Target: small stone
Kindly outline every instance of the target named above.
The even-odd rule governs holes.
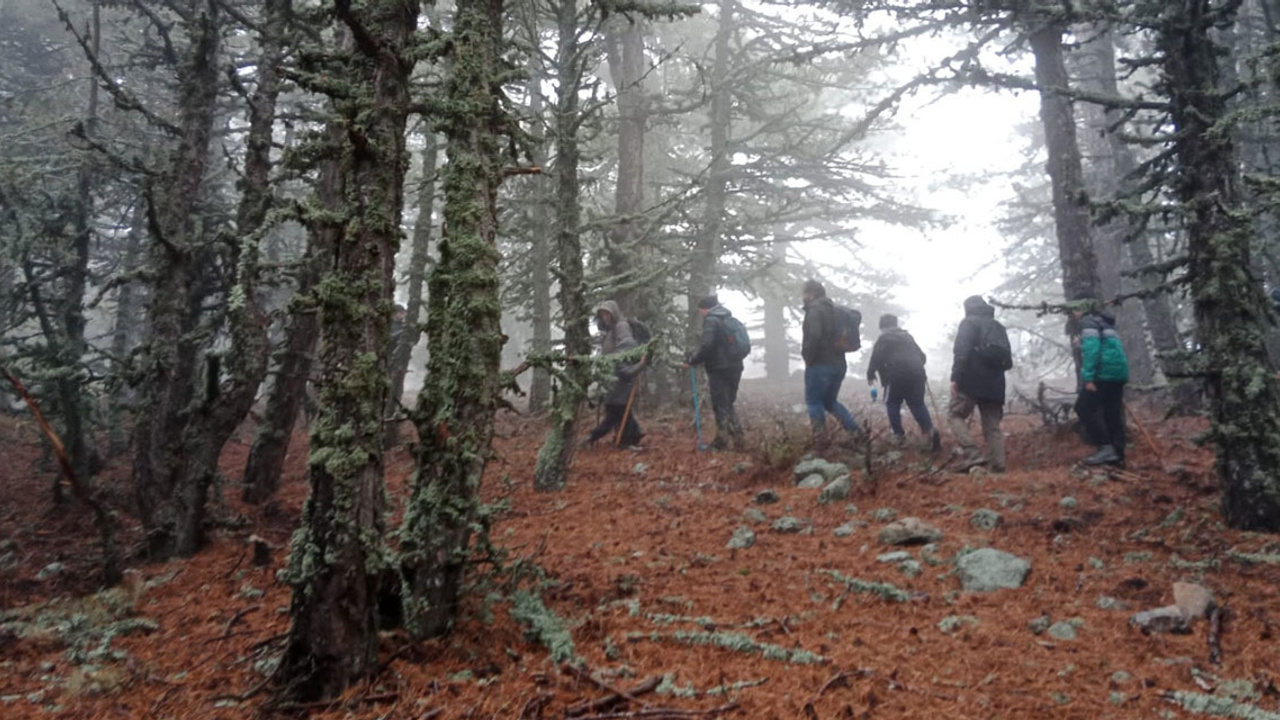
[[[845,513],[848,515],[857,515],[859,512],[859,508],[854,504],[847,504],[845,507]]]
[[[54,562],[47,565],[36,574],[36,579],[42,581],[58,576],[65,572],[66,568],[64,564],[60,562]]]
[[[872,519],[877,522],[892,522],[897,516],[897,510],[892,507],[876,509],[872,514]]]
[[[946,560],[939,554],[940,546],[936,543],[929,543],[921,548],[920,555],[923,560],[931,566],[935,567],[945,564]]]
[[[882,544],[896,545],[923,544],[940,541],[943,537],[942,531],[915,517],[908,517],[892,523],[881,529],[879,539]]]
[[[800,489],[818,489],[822,488],[826,481],[823,475],[817,473],[809,475],[799,482],[796,487]]]
[[[1214,596],[1210,590],[1199,584],[1183,582],[1176,582],[1172,584],[1175,604],[1188,619],[1197,619],[1206,617],[1210,609],[1214,604]]]
[[[800,520],[794,517],[788,516],[784,516],[775,520],[772,524],[772,530],[779,533],[790,534],[795,534],[804,529],[804,523]]]
[[[1123,603],[1114,597],[1104,595],[1097,598],[1094,605],[1099,609],[1108,611],[1125,609]]]
[[[1101,570],[1105,569],[1105,563],[1101,560],[1095,557],[1091,557],[1087,560],[1091,568],[1097,570]]]
[[[1075,625],[1068,621],[1060,621],[1052,624],[1046,632],[1052,637],[1058,640],[1065,641],[1076,640],[1078,636]]]
[[[1120,706],[1124,705],[1128,698],[1125,693],[1118,691],[1111,691],[1109,694],[1109,702],[1116,706]]]
[[[1062,498],[1059,503],[1060,507],[1065,510],[1075,510],[1078,506],[1078,502],[1074,497],[1068,496]]]
[[[953,634],[959,631],[965,627],[976,627],[981,623],[976,617],[969,615],[950,615],[939,621],[938,626],[939,630],[945,634]]]
[[[1028,628],[1034,635],[1043,635],[1053,624],[1049,615],[1042,615],[1028,623]]]
[[[1132,681],[1132,676],[1128,672],[1122,671],[1116,671],[1111,676],[1111,682],[1118,685],[1126,684]]]
[[[846,523],[837,527],[833,531],[834,536],[842,538],[848,537],[854,534],[856,530],[856,526],[852,523]]]
[[[1146,634],[1153,633],[1163,633],[1186,634],[1190,632],[1190,619],[1186,617],[1178,606],[1174,605],[1140,612],[1131,617],[1129,624]]]
[[[1002,522],[1002,516],[994,510],[984,508],[975,511],[970,518],[970,523],[975,529],[986,532],[990,532],[996,529]]]
[[[833,480],[823,488],[818,498],[818,504],[827,504],[846,499],[849,495],[852,489],[851,478],[847,474]]]
[[[725,548],[733,550],[750,548],[755,544],[756,538],[754,531],[744,526],[740,526],[734,532],[727,544]]]
[[[913,559],[910,559],[898,564],[898,568],[903,574],[913,578],[921,574],[923,567],[919,562]]]
[[[646,463],[641,462],[634,465],[632,470],[632,474],[636,476],[643,476],[647,474],[649,468]]]
[[[768,518],[766,514],[760,510],[755,508],[748,508],[744,510],[743,515],[750,521],[756,523],[764,523],[768,521]]]
[[[877,556],[877,562],[884,563],[900,563],[912,559],[912,555],[906,551],[894,551]]]
[[[779,502],[781,498],[775,490],[769,489],[765,489],[758,493],[753,500],[754,503],[763,505],[766,504],[773,504]]]
[[[990,548],[981,548],[958,557],[956,563],[963,589],[972,592],[988,592],[1001,589],[1011,589],[1021,587],[1031,569],[1031,562],[1006,552]]]

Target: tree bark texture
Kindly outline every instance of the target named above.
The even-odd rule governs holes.
[[[1251,270],[1252,227],[1243,209],[1235,150],[1229,135],[1214,131],[1227,112],[1217,55],[1219,48],[1210,35],[1213,24],[1227,19],[1211,0],[1169,0],[1160,11],[1157,47],[1163,59],[1161,85],[1170,100],[1177,134],[1173,144],[1178,165],[1173,188],[1184,208],[1190,259],[1191,287],[1213,424],[1211,431],[1222,489],[1222,510],[1228,525],[1239,529],[1280,531],[1280,387],[1267,356],[1263,328],[1268,319],[1267,299]]]
[[[551,265],[553,246],[550,219],[551,205],[554,201],[543,178],[537,177],[532,184],[532,206],[530,212],[531,243],[527,268],[530,284],[530,316],[533,337],[530,349],[533,353],[545,356],[552,350],[552,302],[551,293],[553,281]],[[533,158],[535,166],[545,167],[547,163],[547,141],[541,120],[544,113],[544,99],[541,88],[543,78],[540,73],[534,73],[529,81],[530,104],[529,111],[532,116],[539,119],[531,132],[534,147]],[[533,367],[528,396],[529,413],[540,414],[548,410],[551,399],[551,375],[547,367]]]
[[[499,105],[502,69],[503,0],[460,0],[456,5],[453,28],[453,49],[444,89],[447,111],[438,123],[446,138],[447,162],[442,173],[445,230],[439,244],[439,259],[431,274],[428,298],[428,333],[430,353],[427,374],[415,412],[420,440],[415,450],[416,470],[401,535],[401,562],[406,625],[415,638],[438,636],[450,630],[456,618],[473,525],[478,520],[480,480],[491,451],[494,415],[499,401],[499,365],[504,341],[500,320],[497,196],[502,174],[499,140],[508,122]]]
[[[311,425],[309,466],[311,489],[299,530],[294,535],[287,575],[292,589],[291,624],[279,670],[284,695],[303,702],[330,699],[377,668],[379,576],[390,560],[384,544],[383,414],[389,389],[388,371],[395,256],[400,245],[405,178],[409,163],[405,137],[411,99],[410,80],[414,67],[418,5],[394,0],[370,0],[355,17],[339,3],[336,15],[343,37],[340,52],[325,62],[353,92],[331,96],[332,118],[326,135],[338,162],[321,177],[318,235],[327,262],[315,293],[322,335],[317,416]]]

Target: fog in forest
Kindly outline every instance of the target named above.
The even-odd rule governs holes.
[[[1272,628],[1280,510],[1280,0],[709,0],[0,0],[0,448],[0,703],[3,717],[225,717],[224,712],[467,718],[907,717],[1075,717],[1274,716]]]

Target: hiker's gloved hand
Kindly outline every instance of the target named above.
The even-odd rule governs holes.
[[[878,396],[878,390],[874,385],[870,389],[870,393],[872,404],[876,403]]]

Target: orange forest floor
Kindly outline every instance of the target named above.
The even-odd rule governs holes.
[[[865,480],[862,457],[826,456],[854,467],[850,498],[821,506],[817,491],[795,488],[783,426],[797,443],[806,434],[803,416],[759,406],[748,410],[753,453],[698,453],[688,417],[644,418],[647,450],[639,453],[602,448],[583,452],[564,492],[536,494],[530,478],[544,426],[533,420],[504,415],[483,489],[487,501],[509,503],[494,524],[491,538],[517,558],[532,556],[547,575],[546,605],[564,621],[593,681],[555,665],[500,603],[484,609],[481,597],[469,597],[465,622],[448,638],[415,644],[396,631],[383,636],[384,672],[329,706],[298,708],[324,718],[563,718],[571,706],[661,679],[662,688],[607,707],[572,710],[583,717],[712,717],[692,712],[720,708],[727,718],[1111,718],[1190,717],[1168,698],[1174,690],[1231,696],[1271,713],[1280,708],[1275,679],[1280,672],[1280,565],[1255,558],[1279,552],[1276,537],[1228,531],[1219,523],[1211,453],[1193,442],[1203,423],[1142,413],[1159,455],[1135,432],[1127,475],[1109,477],[1072,468],[1086,450],[1073,435],[1022,415],[1007,419],[1010,473],[998,476],[927,471],[928,454],[912,444],[900,451],[876,442],[874,482]],[[145,582],[125,611],[77,606],[67,598],[94,592],[95,544],[87,512],[53,505],[32,427],[0,420],[0,610],[18,610],[44,631],[19,633],[0,622],[0,718],[245,718],[265,713],[266,693],[244,697],[267,677],[288,624],[289,589],[275,580],[306,494],[305,433],[298,432],[279,498],[263,507],[242,506],[235,481],[248,448],[243,440],[229,446],[210,545],[195,558],[135,568]],[[1127,624],[1132,613],[1172,603],[1171,583],[1197,580],[1212,589],[1223,609],[1220,664],[1210,663],[1209,621],[1197,620],[1190,634],[1143,634]],[[1033,564],[1024,587],[982,594],[962,592],[950,562],[962,549],[988,546],[1017,554]],[[918,517],[945,533],[935,549],[883,547],[877,536],[892,514]],[[388,459],[388,495],[402,505],[412,460],[401,450]],[[910,594],[903,603],[852,590],[826,570],[851,579],[892,584]],[[120,458],[101,475],[118,507],[128,507],[127,466]],[[113,611],[142,624],[86,635],[76,630]],[[247,538],[256,534],[277,546],[269,567],[253,568]],[[1031,620],[1073,620],[1075,640],[1031,632]],[[877,556],[901,548],[923,571],[914,576]],[[970,516],[985,507],[1004,519],[993,532],[974,528]],[[755,546],[731,551],[725,544],[740,526],[755,530]],[[800,519],[805,530],[787,535],[770,528],[784,514]],[[883,409],[863,408],[883,438]],[[770,487],[781,501],[755,505],[754,496]],[[137,547],[136,523],[124,538]]]

